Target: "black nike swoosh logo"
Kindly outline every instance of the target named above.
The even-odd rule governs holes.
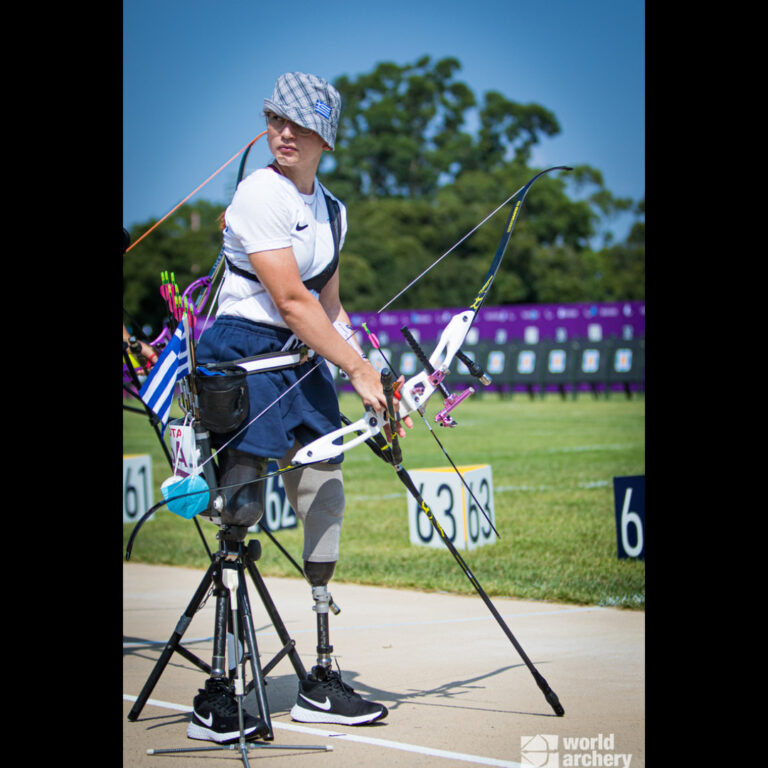
[[[296,231],[301,231],[307,228],[308,226],[307,224],[303,225],[304,226],[297,224],[296,229]]]

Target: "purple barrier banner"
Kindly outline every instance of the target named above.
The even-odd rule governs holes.
[[[645,301],[629,301],[623,302],[518,305],[484,306],[474,323],[465,343],[468,347],[483,340],[501,344],[514,340],[535,344],[541,341],[565,341],[577,338],[593,341],[612,338],[628,340],[645,336]],[[386,311],[380,314],[368,316],[353,312],[350,317],[353,327],[359,329],[364,321],[370,331],[376,334],[382,345],[405,343],[399,329],[405,324],[420,341],[426,343],[436,341],[441,331],[453,315],[462,312],[466,308]],[[366,346],[362,330],[358,339]]]

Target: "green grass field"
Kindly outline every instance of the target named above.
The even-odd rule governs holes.
[[[645,608],[645,562],[617,558],[613,477],[645,474],[645,398],[641,395],[628,399],[618,393],[596,399],[586,392],[565,401],[553,393],[533,400],[523,393],[505,398],[489,392],[469,398],[456,411],[457,429],[433,428],[456,465],[491,464],[493,476],[495,518],[500,540],[461,555],[489,596],[506,596],[580,604],[612,605],[633,609]],[[363,445],[347,452],[344,464],[347,502],[339,563],[333,580],[401,588],[474,594],[474,589],[445,546],[433,549],[409,543],[406,491],[393,470]],[[195,525],[163,508],[138,532],[130,561],[207,568],[208,558]],[[172,473],[146,416],[124,411],[124,454],[151,453],[155,503],[161,500],[160,484]],[[449,465],[419,417],[401,445],[406,470]],[[266,576],[299,577],[293,565],[266,536],[262,536],[261,572]],[[300,562],[303,536],[299,527],[274,534],[287,551]],[[355,395],[341,395],[341,411],[354,420],[363,413]],[[199,523],[212,550],[216,549],[216,527],[203,519]],[[124,523],[123,556],[133,525]],[[428,417],[438,410],[438,397],[428,403]]]

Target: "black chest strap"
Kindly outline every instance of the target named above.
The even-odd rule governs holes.
[[[328,211],[334,246],[334,255],[332,261],[318,274],[302,282],[307,289],[315,291],[319,293],[331,278],[338,267],[340,256],[341,222],[339,203],[330,197],[323,191]],[[233,264],[230,259],[226,258],[227,268],[236,274],[260,284],[256,275]]]

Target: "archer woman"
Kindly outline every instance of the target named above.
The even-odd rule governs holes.
[[[214,435],[214,443],[224,447],[217,454],[222,487],[242,483],[264,474],[269,457],[286,467],[299,447],[340,427],[340,413],[332,376],[321,358],[343,369],[364,406],[383,412],[387,406],[379,373],[345,337],[352,331],[339,295],[339,253],[347,230],[346,207],[318,181],[316,173],[324,152],[333,151],[342,100],[336,88],[315,75],[294,72],[279,76],[271,99],[264,100],[269,150],[275,159],[269,166],[255,171],[240,183],[225,214],[223,249],[227,264],[214,324],[201,335],[196,354],[201,365],[305,346],[319,357],[291,368],[248,375],[249,422],[269,404],[274,403],[233,440],[231,434]],[[318,630],[317,663],[303,682],[290,716],[299,721],[358,725],[380,720],[388,714],[384,705],[364,700],[349,687],[332,667],[328,637],[328,585],[337,564],[344,505],[341,455],[326,463],[313,464],[283,475],[287,497],[304,527],[304,571],[311,585]],[[226,741],[239,737],[235,699],[223,682],[209,679],[195,702],[193,719],[188,730],[189,737]],[[252,483],[228,494],[224,520],[241,538],[263,513],[263,483]],[[246,722],[246,732],[258,735],[258,722]]]

